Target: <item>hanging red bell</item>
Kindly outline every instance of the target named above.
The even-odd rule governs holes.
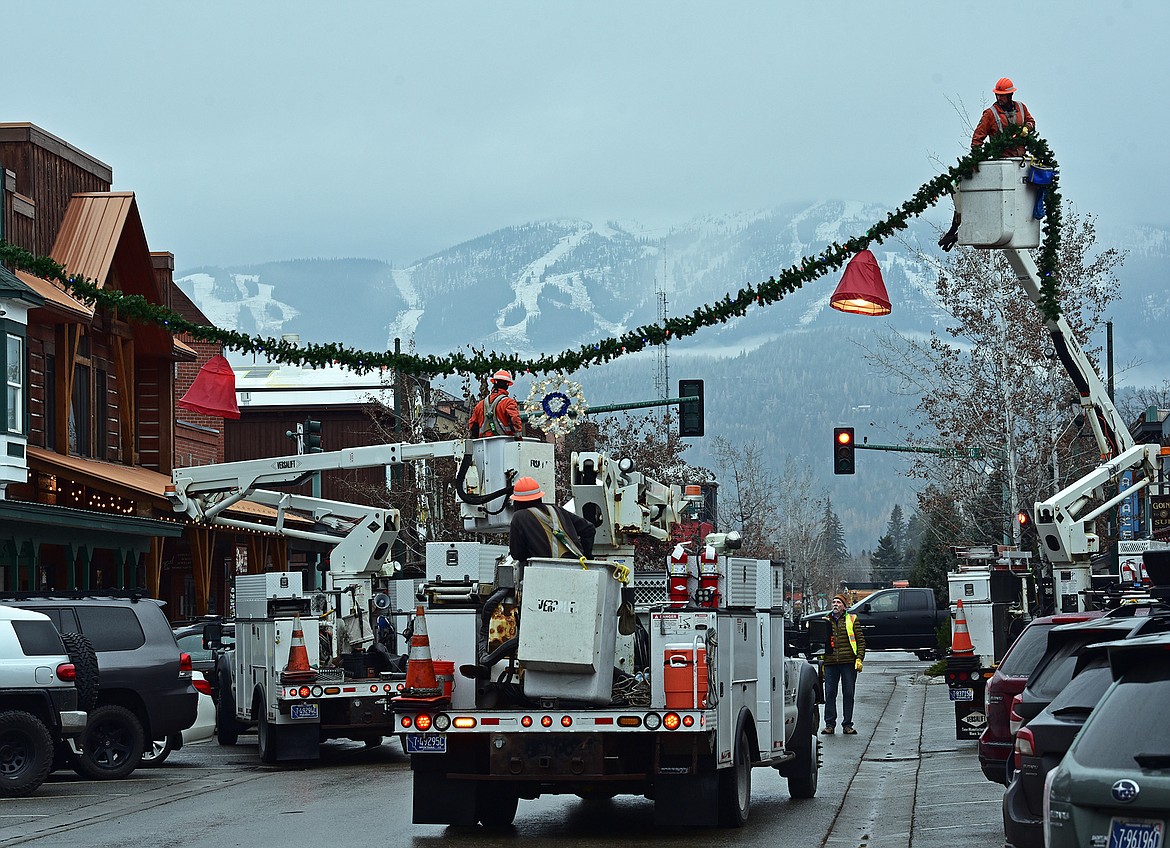
[[[221,355],[216,355],[202,366],[190,388],[178,402],[181,407],[215,417],[238,419],[240,414],[236,399],[235,375],[226,358]]]
[[[831,307],[844,312],[875,316],[891,314],[891,305],[877,260],[867,248],[855,255],[848,264],[839,283],[830,300]]]

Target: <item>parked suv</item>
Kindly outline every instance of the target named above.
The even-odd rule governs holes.
[[[80,632],[93,644],[100,670],[100,685],[96,705],[90,713],[87,728],[80,738],[81,753],[69,762],[80,774],[96,779],[121,779],[139,766],[147,740],[171,737],[192,725],[196,719],[198,694],[193,685],[190,656],[180,652],[160,601],[137,596],[39,595],[24,594],[0,596],[5,602],[47,614],[61,633]]]
[[[1055,627],[1101,616],[1102,612],[1083,612],[1034,618],[1024,629],[1008,649],[986,687],[986,724],[978,742],[978,756],[982,771],[989,780],[1005,784],[1009,783],[1012,767],[1013,738],[1009,724],[1009,712],[1014,697],[1022,692],[1033,670],[1044,655],[1049,632]]]
[[[59,633],[46,615],[0,604],[0,797],[20,797],[32,793],[42,784],[51,770],[56,745],[69,737],[80,735],[86,727],[86,711],[78,709],[78,692],[75,682],[79,668],[71,660]],[[80,664],[90,687],[96,682],[96,664],[91,650]]]
[[[1164,634],[1113,643],[1107,646],[1113,683],[1093,711],[1060,764],[1049,773],[1045,786],[1044,813],[1044,844],[1057,848],[1092,845],[1111,846],[1164,846],[1170,818],[1170,723],[1166,719],[1166,706],[1170,701],[1170,637]]]

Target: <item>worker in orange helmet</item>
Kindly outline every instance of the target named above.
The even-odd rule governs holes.
[[[1001,131],[1008,126],[1023,124],[1030,132],[1034,132],[1036,125],[1033,117],[1023,102],[1016,102],[1013,97],[1016,89],[1011,79],[1006,77],[998,80],[993,90],[996,102],[984,111],[972,137],[972,148],[978,148],[990,137]],[[1022,156],[1026,153],[1023,147],[1009,149],[1004,151],[1004,157]]]
[[[583,557],[587,559],[592,556],[596,528],[592,522],[554,504],[543,504],[544,495],[539,484],[534,478],[526,476],[515,481],[511,497],[515,510],[509,526],[509,553],[513,559],[522,562],[534,557],[544,558]]]
[[[972,149],[980,148],[987,139],[1011,125],[1024,125],[1028,132],[1034,132],[1036,124],[1033,117],[1023,102],[1016,102],[1013,97],[1016,88],[1010,77],[999,78],[994,87],[995,103],[984,111],[973,133],[971,145]],[[959,193],[954,191],[955,211],[950,229],[938,241],[939,246],[945,251],[951,250],[957,242],[957,235],[961,220],[961,211],[959,205]],[[1025,156],[1025,147],[1006,148],[1002,153],[1005,158]]]
[[[470,436],[474,438],[493,436],[510,436],[519,441],[523,439],[523,425],[516,400],[508,394],[509,387],[513,384],[511,373],[503,368],[491,376],[492,388],[488,396],[480,400],[474,409],[469,422]]]

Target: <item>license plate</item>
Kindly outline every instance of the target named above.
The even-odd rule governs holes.
[[[974,688],[951,688],[949,691],[950,701],[962,701],[964,702],[974,701]]]
[[[313,703],[311,704],[293,704],[290,708],[290,714],[292,719],[319,719],[319,704]]]
[[[406,737],[406,753],[414,754],[447,753],[447,740],[445,735],[434,734],[422,735],[409,733]]]
[[[1114,818],[1111,822],[1109,837],[1108,848],[1162,848],[1165,825],[1163,820],[1152,820],[1122,819]]]

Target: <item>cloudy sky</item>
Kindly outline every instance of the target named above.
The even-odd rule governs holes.
[[[372,257],[402,264],[500,227],[548,217],[633,220],[653,229],[700,214],[753,209],[781,202],[843,198],[898,204],[960,153],[997,77],[1011,76],[1060,161],[1065,196],[1081,209],[1118,222],[1169,224],[1162,164],[1170,102],[1170,65],[1164,59],[1170,4],[1161,0],[1066,0],[1007,3],[821,0],[810,2],[565,1],[298,2],[291,0],[178,3],[60,1],[6,3],[1,20],[8,47],[0,120],[32,122],[113,166],[115,189],[136,191],[151,248],[175,252],[177,268],[307,257]]]

